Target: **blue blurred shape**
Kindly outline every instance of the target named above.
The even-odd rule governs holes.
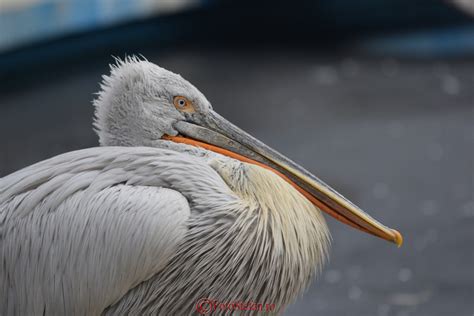
[[[155,15],[167,14],[177,12],[201,5],[206,1],[199,0],[48,0],[1,0],[0,5],[0,52],[9,50],[30,42],[35,42],[75,32],[85,31],[100,27],[144,17]]]
[[[378,55],[389,55],[399,57],[424,58],[449,58],[474,56],[474,25],[459,27],[450,27],[439,29],[433,29],[425,31],[420,31],[381,36],[369,39],[364,41],[358,45],[361,50]]]

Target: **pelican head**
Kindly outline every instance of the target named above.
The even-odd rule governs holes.
[[[231,123],[214,111],[210,103],[198,89],[179,75],[166,70],[150,62],[134,57],[128,57],[123,61],[119,61],[112,67],[110,76],[105,76],[101,88],[102,89],[94,103],[96,109],[94,125],[99,136],[101,145],[114,146],[152,146],[158,139],[200,147],[235,159],[269,169],[289,183],[318,208],[342,222],[357,229],[394,243],[399,246],[402,244],[402,237],[400,233],[383,225],[308,171]]]

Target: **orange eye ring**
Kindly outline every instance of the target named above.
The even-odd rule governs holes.
[[[178,111],[189,113],[194,113],[195,111],[195,109],[191,101],[189,101],[186,97],[182,96],[175,96],[173,100],[174,105]]]

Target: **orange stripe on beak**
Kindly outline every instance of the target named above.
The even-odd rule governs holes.
[[[338,213],[321,201],[316,198],[312,195],[296,184],[285,175],[271,167],[259,162],[223,148],[182,136],[175,136],[163,135],[163,139],[172,141],[177,143],[181,143],[203,148],[244,162],[253,164],[272,171],[290,184],[311,202],[320,209],[336,219],[344,223],[357,229],[395,243],[400,247],[403,241],[401,234],[397,230],[392,230],[394,234],[394,239],[384,235],[372,232]]]

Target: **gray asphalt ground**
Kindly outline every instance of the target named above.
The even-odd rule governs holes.
[[[474,316],[474,126],[474,61],[452,62],[422,62],[364,58],[347,55],[339,57],[320,56],[311,50],[278,51],[274,49],[241,51],[181,49],[160,54],[146,54],[148,59],[183,75],[205,93],[217,111],[241,127],[306,167],[382,222],[401,231],[406,239],[401,249],[327,218],[333,237],[331,258],[322,274],[296,303],[285,311],[285,315],[369,316],[373,315]],[[106,63],[91,60],[90,64],[72,65],[46,73],[35,73],[40,82],[0,94],[0,177],[45,158],[71,150],[98,145],[91,126],[93,92],[97,91],[101,73],[107,72]]]

